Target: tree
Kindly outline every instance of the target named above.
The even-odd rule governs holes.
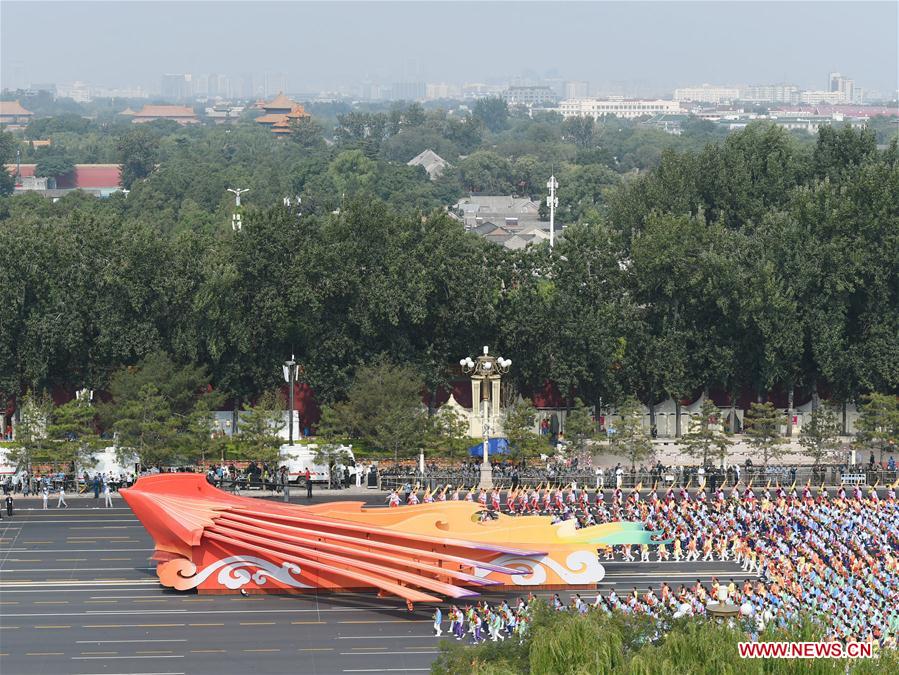
[[[179,465],[193,462],[204,450],[190,443],[191,431],[197,434],[197,419],[212,410],[214,398],[220,395],[209,392],[209,375],[202,366],[176,364],[165,352],[155,352],[142,359],[136,366],[121,369],[113,374],[108,387],[113,400],[97,407],[101,418],[117,435],[117,446],[121,454],[136,453],[144,466],[167,465]]]
[[[311,117],[301,117],[291,122],[290,127],[290,136],[291,140],[303,148],[309,150],[322,148],[325,144],[323,134],[323,129],[321,125]]]
[[[47,459],[46,452],[48,448],[47,429],[53,409],[53,403],[46,391],[38,395],[30,391],[23,396],[19,406],[20,419],[15,428],[15,436],[14,443],[10,451],[10,459],[17,467],[31,472],[33,464],[42,462]]]
[[[94,465],[93,452],[101,443],[95,427],[97,412],[86,398],[76,398],[71,401],[56,408],[52,411],[47,429],[47,433],[52,451],[52,464],[59,466],[76,466],[85,467]]]
[[[181,458],[172,450],[176,442],[177,428],[169,403],[166,398],[154,384],[145,384],[133,396],[116,401],[112,428],[116,435],[118,453],[120,461],[134,453],[143,467],[178,465]]]
[[[691,427],[687,434],[683,436],[680,443],[686,453],[692,457],[700,459],[703,467],[708,466],[708,461],[711,456],[719,460],[723,466],[726,453],[730,443],[723,433],[723,426],[720,416],[720,411],[711,399],[705,398],[702,403],[699,412],[692,416]]]
[[[787,423],[786,416],[782,413],[770,402],[761,403],[753,402],[744,419],[744,431],[750,445],[757,455],[763,458],[763,466],[767,467],[770,460],[778,458],[784,454],[783,444],[785,440],[780,433],[780,428]]]
[[[479,120],[488,129],[494,133],[498,133],[505,128],[508,120],[508,107],[506,103],[502,98],[496,97],[481,98],[476,102],[472,112],[473,117]]]
[[[804,449],[803,454],[812,459],[815,467],[823,460],[832,456],[839,448],[838,442],[840,430],[840,423],[835,413],[834,406],[828,401],[822,401],[820,405],[811,412],[810,418],[802,427],[799,442]]]
[[[568,413],[565,419],[565,437],[574,453],[578,455],[587,450],[596,433],[596,426],[590,408],[586,406],[580,398],[576,398],[573,407]]]
[[[158,158],[159,144],[158,138],[147,129],[140,126],[130,130],[119,139],[117,147],[121,164],[121,179],[123,187],[130,190],[135,182],[148,177],[154,169]]]
[[[572,142],[580,149],[586,149],[592,146],[594,136],[595,126],[595,122],[592,116],[584,117],[571,117],[565,120],[562,127],[564,137]]]
[[[895,449],[899,433],[899,397],[891,394],[882,394],[874,392],[862,397],[863,403],[859,410],[860,415],[856,425],[858,430],[856,447],[878,448],[880,452],[880,458],[882,462],[884,451],[888,448]]]
[[[503,423],[503,430],[509,443],[511,455],[517,459],[525,459],[534,455],[544,442],[536,430],[536,423],[537,411],[529,399],[521,399],[506,411]]]
[[[64,154],[55,152],[43,155],[38,161],[35,170],[35,176],[54,178],[64,176],[74,171],[74,164],[70,157]]]
[[[17,139],[12,134],[4,130],[0,130],[0,166],[4,167],[9,164],[14,164],[16,160]],[[15,185],[15,177],[8,171],[4,170],[0,172],[0,196],[9,195],[13,193]]]
[[[430,432],[428,438],[427,448],[429,452],[444,453],[451,460],[456,458],[458,453],[464,452],[472,443],[469,433],[469,422],[461,413],[444,405],[430,419]]]
[[[401,456],[412,456],[424,441],[428,421],[426,411],[421,401],[422,383],[417,373],[408,366],[396,365],[380,358],[375,363],[359,368],[345,400],[323,408],[319,432],[327,438],[340,438],[361,440],[366,446],[393,454],[395,461]]]
[[[251,460],[260,463],[276,464],[279,459],[280,448],[283,442],[278,433],[285,427],[283,395],[277,390],[269,390],[260,396],[255,406],[248,407],[239,417],[239,427],[236,439],[236,445],[244,459]]]
[[[619,419],[614,422],[613,432],[610,439],[610,450],[616,454],[626,457],[630,460],[632,471],[637,463],[651,456],[653,449],[651,441],[643,428],[643,405],[634,396],[625,399],[617,409]]]

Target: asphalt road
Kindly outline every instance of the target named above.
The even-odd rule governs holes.
[[[410,615],[402,602],[360,594],[284,596],[211,596],[165,590],[158,584],[151,561],[152,543],[145,530],[118,497],[114,509],[95,508],[92,500],[70,499],[71,509],[23,510],[0,522],[0,671],[5,675],[105,674],[110,675],[217,675],[253,673],[426,673],[439,648],[429,619],[432,608],[423,606]],[[739,580],[748,576],[733,562],[655,563],[614,562],[606,564],[607,576],[599,588],[621,593],[667,581],[674,587],[717,576]]]

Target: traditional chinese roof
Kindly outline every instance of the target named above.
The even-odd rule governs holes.
[[[291,110],[296,105],[295,102],[290,99],[281,92],[271,101],[264,103],[262,107],[266,110]]]
[[[34,114],[23,107],[18,100],[13,101],[0,101],[0,116],[31,116]]]
[[[151,105],[147,104],[140,111],[133,113],[136,118],[160,118],[164,119],[191,118],[196,118],[195,114],[192,108],[186,106],[170,105]]]

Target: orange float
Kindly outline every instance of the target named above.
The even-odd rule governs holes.
[[[594,587],[605,575],[596,550],[608,545],[650,543],[653,536],[638,523],[613,523],[577,529],[573,520],[554,524],[549,516],[500,516],[495,520],[480,521],[480,505],[459,500],[395,508],[365,508],[363,502],[334,502],[305,507],[221,492],[198,474],[162,474],[140,478],[133,487],[119,491],[154,540],[158,576],[164,587],[210,593],[299,593],[318,590],[335,591],[373,590],[402,598],[411,603],[472,596],[485,587]]]

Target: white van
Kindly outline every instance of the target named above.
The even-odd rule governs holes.
[[[283,444],[280,448],[279,466],[287,466],[290,483],[302,483],[305,479],[305,472],[308,467],[313,483],[329,482],[329,470],[327,464],[320,464],[315,462],[315,456],[318,445],[313,443],[302,445],[293,445]],[[354,464],[355,460],[351,446],[342,445],[338,448],[347,452]],[[352,473],[354,467],[350,467]]]

